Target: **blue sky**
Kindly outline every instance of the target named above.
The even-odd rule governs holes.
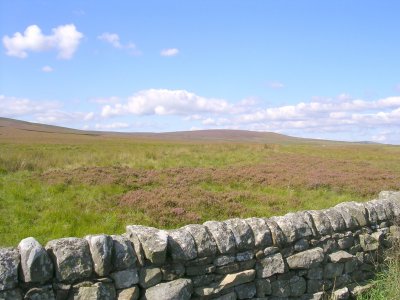
[[[100,1],[0,1],[0,116],[82,129],[128,131],[168,131],[219,128],[243,129],[278,132],[295,136],[355,141],[364,140],[400,144],[400,26],[398,20],[400,1],[304,1]]]

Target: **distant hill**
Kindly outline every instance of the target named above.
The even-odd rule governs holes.
[[[214,129],[208,130],[186,131],[158,133],[146,133],[134,132],[130,133],[120,132],[90,131],[80,130],[57,126],[35,123],[0,117],[0,141],[5,140],[19,142],[60,142],[68,140],[75,141],[85,141],[88,139],[101,138],[105,139],[126,138],[132,138],[162,140],[185,141],[190,141],[231,142],[277,143],[275,144],[296,143],[335,143],[332,141],[328,141],[298,138],[270,132],[261,132],[242,130]]]

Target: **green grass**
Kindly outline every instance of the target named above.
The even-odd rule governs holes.
[[[376,195],[389,177],[391,181],[384,188],[394,188],[400,177],[400,147],[383,146],[379,145],[324,144],[291,144],[271,145],[244,143],[169,142],[126,139],[97,139],[92,137],[86,141],[49,143],[0,142],[0,246],[15,246],[22,238],[33,236],[43,243],[55,238],[100,233],[121,234],[127,224],[140,224],[173,229],[188,223],[197,223],[212,219],[221,220],[233,217],[272,216],[298,210],[327,208],[343,201],[365,201]],[[98,172],[86,176],[103,176],[108,169],[113,177],[121,176],[121,181],[88,183],[88,178],[76,178],[75,168],[104,167]],[[306,173],[317,168],[330,175],[319,182],[308,184],[302,183]],[[131,174],[123,175],[115,167],[128,167],[139,172],[138,178]],[[357,186],[372,186],[371,190],[361,190]],[[335,176],[343,174],[345,179],[340,181]],[[62,179],[57,171],[66,172]],[[312,162],[318,159],[318,167]],[[316,179],[320,179],[320,174],[315,174]]]

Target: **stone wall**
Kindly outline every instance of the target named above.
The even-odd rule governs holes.
[[[373,277],[384,249],[389,247],[400,232],[400,192],[381,192],[379,198],[366,203],[347,202],[325,210],[290,213],[281,217],[263,218],[233,219],[223,222],[209,221],[201,225],[190,225],[170,231],[136,225],[127,226],[125,235],[92,235],[81,238],[66,238],[50,241],[43,247],[32,237],[21,240],[17,248],[0,248],[0,299],[202,299],[322,299],[334,290],[336,299],[346,299],[357,293],[359,284]]]

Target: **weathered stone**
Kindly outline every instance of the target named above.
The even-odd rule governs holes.
[[[348,289],[349,288],[345,287],[344,288],[336,290],[333,292],[332,297],[333,300],[344,300],[349,299],[350,294]]]
[[[287,262],[289,266],[289,268],[294,269],[306,269],[314,267],[318,265],[324,260],[324,256],[323,249],[318,247],[312,249],[301,252],[293,255],[287,258]]]
[[[120,300],[135,300],[139,299],[140,293],[140,291],[138,286],[133,286],[133,287],[121,290],[117,293],[117,299]]]
[[[51,285],[46,285],[48,286],[36,287],[32,288],[27,291],[24,297],[24,299],[35,300],[55,300],[55,296]]]
[[[215,300],[234,300],[238,299],[235,292],[233,291],[231,292],[230,292],[226,294],[220,296],[216,298],[212,298]]]
[[[22,300],[23,298],[22,293],[20,289],[13,289],[11,290],[7,290],[1,291],[0,289],[0,300]]]
[[[272,255],[260,260],[260,261],[257,265],[257,276],[260,278],[266,278],[271,276],[275,274],[281,274],[285,272],[285,264],[282,255],[280,253]]]
[[[246,270],[238,273],[226,275],[220,282],[213,283],[206,287],[199,287],[194,290],[195,295],[202,297],[207,296],[214,295],[219,293],[224,290],[249,282],[253,281],[255,277],[255,270]]]
[[[309,279],[313,279],[318,280],[323,279],[323,268],[321,267],[315,267],[307,270],[307,278]]]
[[[363,250],[366,251],[373,251],[378,249],[379,247],[379,240],[378,240],[371,235],[367,234],[363,234],[359,236],[360,240],[360,244]]]
[[[239,253],[236,254],[236,260],[239,262],[250,260],[254,258],[254,254],[253,251],[249,250],[250,251],[247,251]]]
[[[83,286],[79,288],[77,296],[73,298],[75,299],[84,300],[106,300],[110,299],[111,300],[116,299],[116,292],[114,286],[111,284],[107,284],[98,282],[90,286]]]
[[[245,270],[254,268],[256,261],[255,259],[253,259],[249,260],[240,262],[238,262],[239,266],[240,271],[241,270]]]
[[[289,297],[291,293],[290,284],[289,285],[289,280],[278,280],[271,283],[272,291],[272,295],[278,297]]]
[[[162,273],[160,269],[155,267],[145,267],[140,269],[139,274],[139,285],[143,288],[148,288],[157,284],[161,282],[162,278]]]
[[[236,247],[237,251],[243,251],[253,249],[255,245],[255,241],[252,229],[251,228],[243,219],[236,218],[234,219],[230,219],[225,221],[225,223],[230,230],[231,230],[233,234],[235,239]]]
[[[256,292],[257,290],[256,296],[260,298],[270,295],[272,293],[272,289],[271,284],[269,279],[258,279],[255,281],[256,285]]]
[[[52,259],[57,280],[63,282],[72,282],[90,277],[92,274],[93,266],[88,243],[85,239],[75,238],[61,238],[63,239],[54,240],[47,243],[46,248]]]
[[[350,275],[348,274],[343,274],[335,278],[335,288],[341,288],[348,285],[352,282],[352,279]]]
[[[355,259],[350,261],[349,261],[345,263],[345,271],[343,272],[347,273],[351,273],[355,271],[357,269],[358,265],[358,261]]]
[[[298,299],[303,300],[326,300],[326,296],[324,292],[317,292],[319,293],[309,294],[305,294],[301,297]]]
[[[8,289],[12,289],[17,286],[18,282],[18,266],[20,262],[19,254],[17,249],[7,248],[0,248],[0,291]]]
[[[297,252],[300,252],[308,249],[309,248],[309,244],[307,240],[305,239],[300,239],[300,240],[296,242],[294,246],[294,250]]]
[[[307,281],[307,293],[312,294],[317,293],[322,291],[326,291],[332,288],[333,284],[331,280],[313,280],[311,279]]]
[[[174,264],[168,264],[161,267],[162,276],[164,281],[169,281],[177,279],[183,276],[185,272],[185,267],[180,263],[176,263]]]
[[[342,263],[350,261],[355,259],[354,255],[349,254],[348,252],[342,250],[328,255],[329,258],[332,263]]]
[[[324,279],[332,279],[339,276],[343,273],[344,268],[344,264],[342,263],[327,263],[324,267]]]
[[[364,285],[359,285],[356,283],[349,286],[349,291],[351,296],[354,298],[363,294],[369,290],[375,286],[373,285],[375,284],[371,283]]]
[[[267,247],[272,246],[273,243],[270,229],[264,219],[260,218],[247,218],[249,219],[245,219],[245,220],[250,227],[252,229],[255,241],[255,247],[258,249]]]
[[[203,266],[196,266],[186,267],[186,274],[189,276],[205,275],[206,274],[212,273],[215,271],[216,267],[213,265],[205,265]]]
[[[238,299],[248,299],[253,298],[256,294],[256,287],[254,282],[249,282],[251,283],[247,283],[237,286],[234,288]]]
[[[333,230],[328,217],[321,211],[319,211],[312,210],[306,212],[311,215],[317,231],[322,236],[331,234]]]
[[[213,237],[217,245],[218,249],[221,254],[226,254],[235,252],[236,245],[235,244],[235,238],[232,232],[225,223],[221,222],[213,221],[209,221],[204,223],[204,227],[205,225]]]
[[[221,255],[223,256],[219,256],[214,259],[213,264],[218,267],[221,266],[222,266],[235,262],[235,255]]]
[[[302,238],[307,237],[312,235],[312,232],[308,225],[304,220],[300,214],[289,213],[282,217],[274,217],[270,219],[275,221],[282,230],[286,238],[287,242],[291,243]]]
[[[367,210],[369,222],[373,224],[377,224],[378,222],[385,221],[389,218],[386,214],[386,210],[384,205],[382,201],[380,200],[372,200],[364,204]]]
[[[354,245],[354,237],[352,236],[348,236],[338,240],[337,243],[338,243],[338,247],[343,250],[346,249],[348,249]]]
[[[197,252],[198,257],[202,257],[213,256],[217,253],[217,246],[212,236],[204,225],[195,224],[191,224],[191,225],[184,226],[183,229],[189,232],[192,236],[194,240],[196,246]]]
[[[140,241],[141,247],[143,251],[146,258],[154,264],[162,264],[165,262],[166,258],[168,239],[168,235],[166,231],[157,229],[152,227],[148,227],[139,225],[130,225],[126,228],[129,235],[129,238],[134,240],[136,239]]]
[[[170,282],[161,283],[146,290],[143,299],[146,300],[155,300],[159,299],[168,300],[188,300],[191,298],[192,290],[192,284],[190,279],[178,279]]]
[[[290,289],[290,296],[294,297],[298,297],[302,295],[306,292],[307,286],[306,280],[302,277],[297,276],[293,276],[289,281]]]
[[[118,235],[112,235],[111,237],[113,241],[112,256],[112,261],[113,271],[121,271],[126,269],[133,268],[137,259],[131,242],[128,238]]]
[[[220,274],[226,274],[238,272],[240,270],[240,266],[239,263],[233,263],[226,265],[219,267],[218,266],[215,270],[215,273]]]
[[[339,247],[336,241],[337,240],[335,240],[331,238],[328,238],[323,240],[317,245],[323,249],[324,253],[331,253],[336,251],[340,248]]]
[[[213,263],[214,259],[214,257],[200,257],[202,258],[197,258],[193,260],[184,262],[184,265],[187,266],[201,266]]]
[[[324,214],[327,216],[334,231],[337,232],[345,231],[347,227],[344,219],[341,213],[336,209],[331,208],[329,209],[323,210]]]
[[[110,277],[114,280],[115,288],[117,289],[121,289],[128,288],[138,283],[139,282],[139,278],[138,274],[137,269],[126,269],[126,270],[114,272],[110,274]]]
[[[269,228],[271,233],[273,244],[273,246],[281,247],[285,245],[286,245],[287,241],[285,236],[282,230],[275,221],[274,221],[270,219],[264,219],[265,222]]]
[[[85,237],[88,242],[94,266],[94,271],[97,276],[107,276],[111,271],[112,267],[111,258],[112,260],[113,239],[107,235],[102,234],[98,235],[89,235]]]
[[[197,257],[197,254],[195,242],[190,232],[184,229],[178,229],[176,230],[172,230],[168,232],[168,250],[171,256],[174,261],[186,261],[194,259]]]
[[[350,222],[345,224],[349,226],[348,228],[351,229],[355,228],[359,226],[361,227],[365,226],[369,223],[367,217],[367,211],[364,205],[365,204],[354,202],[346,202],[336,205],[335,207],[342,215],[342,216],[346,215],[343,213],[346,212],[348,216],[349,214],[353,220]],[[346,220],[344,216],[345,221],[346,223]]]
[[[191,277],[192,282],[193,286],[193,287],[197,287],[204,286],[211,284],[215,279],[215,274],[205,274],[207,275],[202,275]]]

